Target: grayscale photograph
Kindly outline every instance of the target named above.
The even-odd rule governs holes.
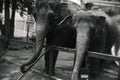
[[[0,0],[0,80],[120,80],[120,0]]]

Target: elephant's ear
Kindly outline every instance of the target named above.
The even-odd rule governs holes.
[[[105,26],[106,22],[106,18],[103,16],[98,16],[98,18],[96,20],[96,25],[99,27],[97,28],[103,29]]]
[[[53,12],[57,13],[58,12],[60,3],[51,2],[49,3],[51,10],[52,8]]]
[[[104,28],[105,30],[106,22],[106,18],[103,16],[99,16],[96,21],[96,27],[95,31],[96,33],[96,37],[100,39],[103,35],[102,35]]]
[[[104,16],[99,16],[98,18],[98,22],[101,24],[105,23],[106,19]]]
[[[100,25],[105,23],[106,19],[104,16],[96,16],[92,15],[91,17],[90,15],[90,19],[94,26]]]

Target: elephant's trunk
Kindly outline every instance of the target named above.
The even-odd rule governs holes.
[[[49,25],[48,18],[52,13],[53,15],[53,13],[48,4],[44,2],[44,5],[40,6],[41,5],[38,5],[35,13],[36,13],[36,49],[34,54],[25,64],[26,66],[32,64],[39,56],[41,52],[43,46],[44,40],[48,31]]]
[[[47,28],[45,27],[44,23],[37,23],[36,26],[37,26],[36,29],[37,27],[36,32],[36,51],[39,52],[41,51],[43,43],[44,43],[44,40],[47,32]]]
[[[35,51],[33,52],[35,52],[33,56],[26,62],[25,61],[24,65],[27,66],[33,63],[39,56],[41,52],[43,45],[45,37],[47,33],[47,29],[46,26],[43,21],[42,22],[36,23],[36,42]]]
[[[48,31],[50,27],[50,23],[49,25],[50,19],[51,17],[55,16],[54,12],[51,10],[49,6],[48,7],[46,13],[43,13],[42,16],[38,16],[40,15],[38,14],[36,26],[36,51],[39,51],[40,52],[43,44],[44,42],[44,40]],[[42,10],[41,12],[43,12]],[[44,15],[44,16],[43,17],[43,15]],[[38,18],[39,17],[41,18]]]
[[[74,67],[72,76],[72,80],[79,80],[79,76],[80,68],[82,64],[83,59],[85,52],[86,49],[88,45],[89,39],[89,31],[90,33],[89,29],[89,25],[90,24],[86,23],[82,22],[84,23],[78,23],[76,26],[77,34],[76,45],[77,53],[76,51],[77,56],[76,54],[76,59]]]

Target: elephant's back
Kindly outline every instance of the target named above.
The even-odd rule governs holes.
[[[68,2],[64,2],[63,4],[67,4],[69,11],[70,9],[71,14],[74,14],[78,11],[82,10],[82,9],[79,4],[76,3],[71,1],[66,1]]]

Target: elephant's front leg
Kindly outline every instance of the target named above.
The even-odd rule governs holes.
[[[103,71],[104,65],[104,64],[107,65],[103,62],[105,61],[102,59],[97,58],[93,57],[89,57],[89,63],[90,61],[89,68],[89,80],[95,80],[100,76],[102,69]],[[89,51],[92,51],[100,53],[105,53],[106,38],[106,29],[105,28],[101,30],[101,35],[98,35],[100,36],[96,38],[96,36],[91,36],[93,37],[95,37],[90,39],[92,39],[89,45]],[[97,35],[96,33],[95,35]]]
[[[74,67],[71,80],[80,80],[80,72],[79,72],[81,67],[85,52],[86,49],[88,45],[89,40],[90,26],[89,28],[90,24],[83,22],[80,23],[76,24],[77,35],[76,44],[76,50],[77,48],[76,57],[75,66]]]
[[[54,70],[57,58],[58,54],[58,50],[49,49],[51,50],[47,51],[49,52],[45,54],[45,72],[50,75],[55,75],[55,71]]]

